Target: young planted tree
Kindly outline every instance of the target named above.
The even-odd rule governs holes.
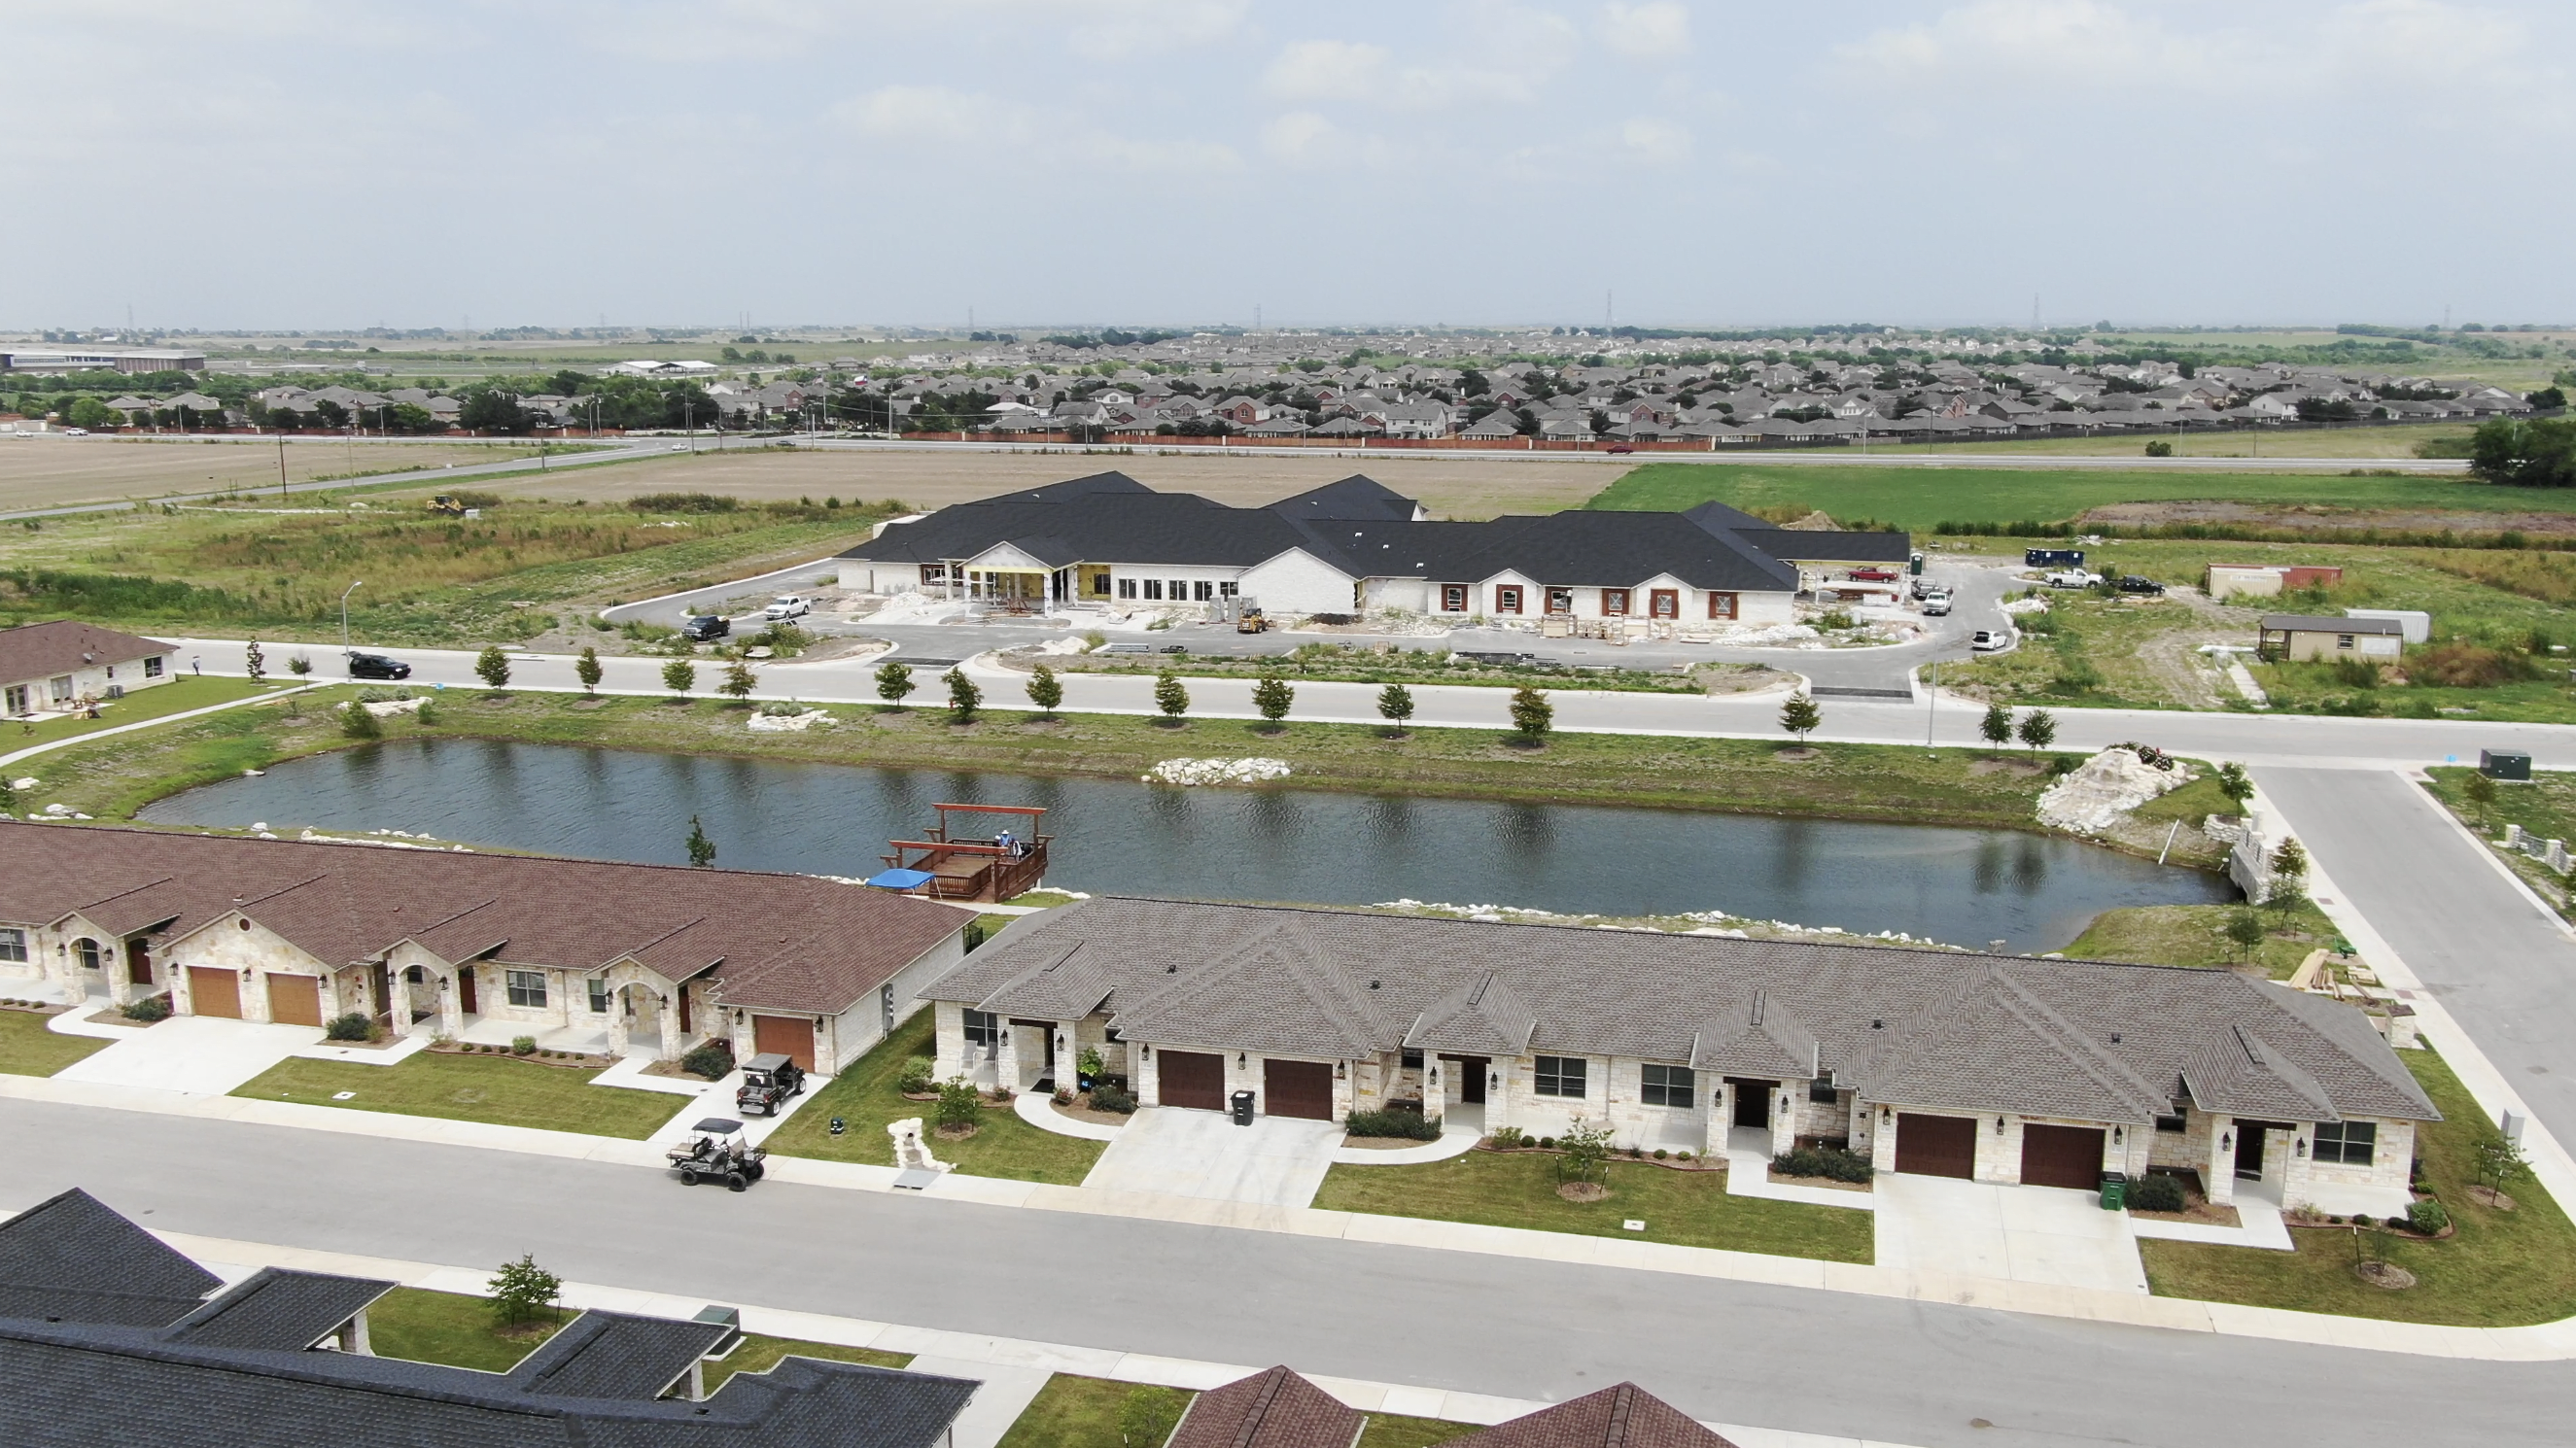
[[[340,732],[354,739],[382,739],[385,733],[385,726],[376,716],[367,712],[367,706],[353,699],[340,706]]]
[[[515,1327],[534,1320],[541,1312],[560,1316],[561,1278],[533,1262],[533,1254],[526,1254],[518,1262],[504,1263],[487,1285],[492,1310],[505,1327]]]
[[[2013,737],[2013,721],[2011,712],[2004,704],[1994,703],[1986,709],[1979,723],[1980,736],[1989,744],[1998,747],[2009,746]]]
[[[309,655],[299,652],[289,660],[289,670],[299,678],[309,677],[313,668],[313,663]]]
[[[953,667],[941,677],[949,690],[949,708],[952,723],[961,725],[973,722],[982,699],[982,690],[957,667]]]
[[[980,1094],[970,1080],[961,1075],[940,1083],[937,1088],[936,1124],[943,1131],[961,1135],[975,1128],[982,1105]]]
[[[2252,909],[2241,909],[2230,914],[2224,932],[2234,949],[2235,958],[2242,959],[2263,942],[2266,932],[2260,919]]]
[[[1509,704],[1509,716],[1516,734],[1523,743],[1534,746],[1542,742],[1553,726],[1553,706],[1544,692],[1525,685],[1515,690]]]
[[[2464,793],[2482,827],[2491,826],[2493,808],[2497,801],[2499,793],[2496,782],[2481,770],[2471,774],[2464,786]]]
[[[2274,850],[2271,865],[2272,879],[2264,901],[2286,916],[2306,899],[2306,881],[2310,866],[2307,851],[2294,837],[2285,837]]]
[[[264,653],[260,644],[255,638],[247,643],[245,655],[245,667],[247,675],[255,684],[264,679],[266,668]]]
[[[498,645],[489,645],[478,654],[474,666],[476,674],[492,689],[499,690],[506,686],[511,676],[511,666],[508,657]]]
[[[1275,674],[1263,674],[1252,691],[1252,698],[1257,710],[1274,732],[1281,727],[1293,704],[1294,690],[1283,678]]]
[[[1821,708],[1808,693],[1801,691],[1792,694],[1784,702],[1779,715],[1780,727],[1796,736],[1803,746],[1812,732],[1822,723]]]
[[[2493,1134],[2481,1138],[2473,1147],[2476,1180],[2487,1188],[2491,1195],[2503,1195],[2506,1188],[2528,1178],[2532,1170],[2530,1162],[2519,1144],[2499,1134]]]
[[[1389,683],[1382,688],[1377,700],[1377,710],[1390,726],[1385,732],[1391,737],[1403,734],[1415,709],[1415,702],[1408,688],[1400,683]]]
[[[604,676],[604,667],[594,646],[585,646],[578,657],[575,666],[576,676],[587,694],[595,694],[598,685]]]
[[[737,659],[728,664],[723,681],[719,686],[720,692],[738,701],[745,700],[757,688],[757,679],[753,671],[745,661]]]
[[[874,675],[877,694],[890,706],[898,710],[904,708],[903,701],[916,689],[911,668],[900,662],[888,661],[877,668]]]
[[[1062,702],[1064,691],[1060,678],[1050,666],[1041,663],[1035,667],[1024,691],[1028,698],[1040,711],[1041,717],[1052,718]]]
[[[675,659],[666,663],[662,671],[662,679],[666,687],[675,695],[685,697],[693,690],[696,680],[696,665],[687,659]]]
[[[690,863],[693,867],[707,867],[713,863],[717,855],[717,846],[706,834],[699,817],[693,814],[690,823],[690,832],[685,844]]]
[[[2244,814],[2256,789],[2241,763],[2229,761],[2220,764],[2216,772],[2216,786],[2238,814]]]
[[[2054,743],[2057,730],[2056,720],[2050,711],[2034,709],[2025,714],[2020,720],[2017,732],[2021,743],[2034,750],[2048,748]]]
[[[1178,725],[1186,714],[1190,704],[1189,694],[1180,679],[1167,668],[1158,674],[1154,689],[1154,698],[1157,708],[1165,717],[1167,724]]]
[[[1567,1181],[1599,1183],[1604,1176],[1615,1133],[1606,1123],[1595,1124],[1577,1117],[1557,1139],[1560,1152],[1560,1175]]]

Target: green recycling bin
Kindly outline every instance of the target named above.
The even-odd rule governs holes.
[[[2124,1172],[2111,1171],[2102,1174],[2100,1191],[2100,1206],[2105,1210],[2122,1210],[2125,1206],[2125,1197],[2128,1180]]]

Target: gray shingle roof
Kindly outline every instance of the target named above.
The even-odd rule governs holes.
[[[578,1399],[651,1399],[672,1388],[701,1357],[721,1344],[733,1331],[727,1324],[639,1316],[593,1310],[581,1314],[510,1371],[506,1380],[523,1392]]]
[[[2439,1114],[2365,1018],[2354,1008],[2227,972],[2117,963],[1415,918],[1337,910],[1104,897],[1025,917],[922,994],[1001,1011],[1033,967],[1072,956],[1085,962],[1081,997],[1107,986],[1100,1008],[1131,1040],[1344,1059],[1378,1055],[1421,1041],[1474,1054],[1502,1054],[1497,1039],[1518,1036],[1522,1051],[1626,1056],[1779,1079],[1803,1079],[1802,1059],[1873,1101],[2092,1120],[2139,1121],[2160,1113],[2220,1032],[2240,1028],[2265,1042],[2273,1079],[2314,1081],[2319,1120],[2341,1115],[2431,1120]]]
[[[393,1282],[267,1267],[172,1326],[167,1341],[192,1345],[301,1351],[324,1339],[398,1284]]]
[[[0,1223],[0,1317],[63,1320],[155,1328],[176,1322],[198,1309],[207,1294],[223,1285],[220,1279],[77,1187],[46,1200]]]

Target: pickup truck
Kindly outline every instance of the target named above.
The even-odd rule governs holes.
[[[782,621],[808,615],[811,611],[811,601],[800,595],[789,594],[776,597],[763,609],[762,618],[771,621]]]
[[[1881,582],[1894,582],[1900,577],[1899,573],[1893,569],[1870,567],[1872,568],[1856,568],[1849,571],[1847,577],[1854,581]]]
[[[2088,588],[2098,581],[2096,576],[2081,568],[2056,570],[2045,575],[2043,581],[2052,588]]]

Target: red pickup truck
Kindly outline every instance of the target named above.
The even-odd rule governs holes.
[[[1894,569],[1874,568],[1858,568],[1850,570],[1847,576],[1851,581],[1885,582],[1895,582],[1900,576]]]

